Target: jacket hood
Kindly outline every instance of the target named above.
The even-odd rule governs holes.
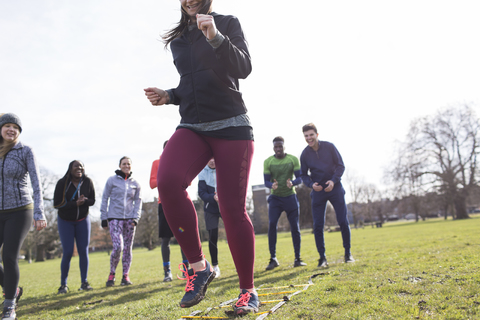
[[[115,173],[125,179],[127,179],[131,177],[133,173],[134,172],[130,172],[127,178],[124,172],[120,170],[116,170]]]

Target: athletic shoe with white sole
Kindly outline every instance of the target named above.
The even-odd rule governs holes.
[[[57,294],[66,294],[69,290],[68,286],[66,285],[61,285],[58,290]]]
[[[163,282],[170,282],[174,279],[173,278],[170,267],[164,266],[164,277]]]
[[[8,307],[4,307],[3,309],[2,318],[0,319],[5,320],[13,320],[17,319],[16,317],[16,313],[15,306],[10,306]]]
[[[107,281],[106,284],[107,287],[111,287],[114,286],[115,282],[115,273],[110,273]]]
[[[248,292],[247,290],[243,289],[242,288],[242,293],[240,293],[239,297],[236,304],[234,306],[234,311],[236,315],[244,315],[250,313],[254,313],[258,312],[258,309],[260,305],[260,302],[257,294],[253,292]]]
[[[219,278],[221,273],[220,272],[219,266],[218,265],[214,265],[216,266],[213,266],[213,271],[214,269],[216,276],[215,274],[215,278]]]
[[[186,280],[187,282],[185,289],[186,292],[180,303],[181,308],[191,307],[197,304],[204,299],[205,295],[208,285],[212,282],[215,277],[215,272],[208,261],[206,261],[206,266],[205,270],[195,272],[192,268],[187,271],[183,271],[185,267],[183,263],[179,265],[179,270],[184,273],[184,278],[178,278],[181,280]]]
[[[294,267],[307,266],[307,264],[300,259],[295,259],[294,263]]]
[[[345,255],[345,263],[351,263],[355,262],[355,260],[351,254],[347,255]]]
[[[94,289],[89,285],[88,281],[86,281],[82,283],[80,288],[78,289],[80,290],[89,291]]]
[[[322,268],[328,267],[327,259],[325,257],[321,257],[319,260],[318,265],[317,267]]]
[[[280,265],[279,264],[279,263],[277,259],[275,258],[271,258],[269,263],[265,270],[272,270]]]
[[[121,285],[124,286],[128,285],[132,285],[132,282],[130,281],[129,276],[128,274],[124,274],[121,281]]]

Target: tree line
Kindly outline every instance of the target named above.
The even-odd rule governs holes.
[[[451,217],[455,219],[468,219],[470,212],[480,212],[480,187],[478,182],[479,174],[477,159],[479,152],[479,134],[480,122],[472,105],[462,104],[441,109],[434,114],[415,119],[411,122],[408,133],[403,141],[398,141],[394,146],[394,154],[383,175],[386,187],[382,190],[375,185],[366,181],[360,174],[348,169],[342,179],[342,183],[351,200],[348,206],[350,223],[356,227],[388,221],[411,217],[417,221],[433,217]],[[296,188],[297,195],[300,205],[300,225],[302,229],[312,228],[313,224],[310,195],[311,189],[302,184]],[[326,226],[330,228],[337,225],[333,208],[328,204],[326,215]],[[289,231],[288,220],[282,215],[278,225],[278,231]],[[255,228],[266,232],[268,225]]]
[[[342,181],[352,200],[347,206],[354,220],[349,222],[356,227],[368,222],[383,222],[403,217],[407,213],[413,214],[416,221],[435,216],[451,217],[455,219],[469,219],[469,213],[479,209],[480,200],[479,171],[477,159],[480,147],[479,140],[480,121],[471,104],[463,104],[442,109],[434,114],[415,119],[411,123],[405,139],[396,143],[394,156],[384,173],[384,181],[388,187],[382,191],[373,184],[367,183],[363,177],[355,172],[347,170]],[[23,245],[26,259],[40,261],[62,255],[57,225],[57,213],[53,206],[53,199],[47,196],[53,194],[56,182],[61,178],[41,167],[41,180],[45,206],[45,213],[48,220],[47,227],[40,232],[31,230]],[[143,203],[142,216],[136,230],[135,246],[142,246],[151,250],[160,244],[158,237],[157,201]],[[296,188],[298,198],[300,205],[300,224],[303,229],[313,227],[311,211],[310,196],[311,189],[302,184]],[[109,253],[111,246],[110,234],[101,228],[100,221],[92,221],[91,250],[105,250]],[[205,241],[208,237],[203,218],[203,203],[200,198],[194,201],[197,210],[201,240]],[[337,224],[332,206],[327,206],[326,225],[331,227]],[[279,220],[279,230],[289,230],[288,221]],[[253,211],[253,201],[250,196],[247,200],[247,210],[251,215]],[[223,225],[220,225],[219,239],[225,239]]]

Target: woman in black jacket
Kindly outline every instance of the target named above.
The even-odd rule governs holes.
[[[234,16],[212,13],[212,0],[180,0],[182,12],[180,23],[163,37],[166,45],[170,45],[175,65],[180,76],[180,83],[176,88],[165,90],[153,87],[145,89],[145,93],[152,105],[178,104],[182,121],[165,148],[159,163],[158,176],[158,189],[167,221],[193,269],[183,273],[187,282],[184,296],[180,303],[180,307],[191,307],[203,300],[208,285],[215,277],[215,272],[209,262],[205,260],[198,235],[198,221],[194,206],[185,189],[207,164],[211,158],[215,158],[219,204],[227,234],[228,242],[239,278],[241,293],[234,307],[235,313],[240,315],[258,311],[259,301],[254,286],[253,272],[255,253],[255,238],[252,223],[246,211],[246,198],[249,174],[253,153],[253,131],[239,87],[239,79],[244,79],[251,73],[251,59],[239,20]]]
[[[63,250],[63,255],[61,263],[61,285],[57,293],[63,294],[68,292],[67,280],[70,264],[74,249],[74,242],[76,242],[79,260],[81,275],[81,286],[80,290],[93,290],[87,280],[89,260],[88,255],[88,248],[90,240],[91,226],[89,215],[89,207],[95,203],[95,192],[93,182],[89,177],[85,176],[83,163],[79,160],[75,160],[70,163],[67,171],[64,177],[58,181],[54,194],[54,205],[58,210],[58,228]]]

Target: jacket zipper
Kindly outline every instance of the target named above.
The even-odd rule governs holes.
[[[4,210],[4,186],[5,182],[4,175],[4,166],[6,159],[6,157],[8,153],[6,154],[5,154],[2,164],[2,210]]]
[[[79,218],[79,207],[77,204],[77,216],[76,220],[80,219]],[[76,194],[77,197],[77,201],[78,199],[78,192],[77,195]],[[81,189],[81,186],[80,187]]]
[[[127,201],[126,202],[127,198],[127,193],[128,187],[127,180],[124,180],[125,185],[124,200],[124,219],[126,219],[126,215]]]

